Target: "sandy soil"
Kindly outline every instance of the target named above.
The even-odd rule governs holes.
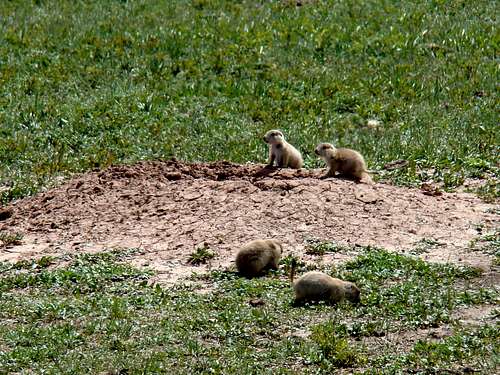
[[[423,239],[437,241],[439,246],[430,247],[421,255],[425,260],[463,262],[491,271],[491,256],[466,249],[469,242],[478,236],[477,226],[482,226],[483,230],[499,226],[499,216],[493,213],[499,205],[487,204],[470,194],[461,193],[436,196],[428,195],[428,189],[408,189],[384,184],[368,185],[340,179],[319,179],[324,170],[288,170],[268,169],[261,165],[241,165],[225,162],[189,164],[171,160],[138,163],[130,166],[116,166],[78,176],[59,187],[13,203],[4,209],[12,210],[12,215],[0,216],[0,232],[20,232],[24,236],[21,245],[0,247],[0,260],[15,260],[46,255],[81,252],[92,252],[116,247],[141,249],[133,256],[133,265],[152,267],[159,272],[161,281],[172,282],[195,271],[202,272],[207,266],[194,267],[187,263],[188,256],[199,246],[205,243],[218,254],[208,267],[226,267],[232,264],[235,252],[241,244],[256,238],[271,237],[280,239],[285,244],[285,253],[298,255],[308,262],[312,258],[304,253],[305,240],[310,239],[332,240],[345,245],[374,245],[401,252],[411,252]],[[323,255],[322,262],[341,262],[353,254],[341,253]]]

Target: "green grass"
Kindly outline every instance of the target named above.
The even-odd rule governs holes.
[[[322,241],[318,239],[312,238],[310,239],[306,239],[305,253],[312,255],[323,255],[328,252],[332,253],[344,251],[349,250],[349,246],[340,244],[334,242],[328,241]]]
[[[59,182],[61,177],[115,163],[132,163],[138,160],[175,157],[191,161],[230,160],[264,162],[267,154],[260,136],[271,127],[283,129],[288,139],[304,153],[307,168],[322,165],[312,152],[317,143],[325,140],[362,151],[371,169],[379,169],[388,161],[401,158],[410,161],[407,168],[383,174],[383,178],[399,184],[416,184],[425,180],[442,181],[446,189],[452,189],[468,177],[491,178],[481,193],[488,199],[498,198],[498,168],[499,140],[497,104],[498,61],[497,2],[486,0],[472,1],[315,1],[298,8],[281,1],[245,1],[215,0],[59,1],[57,8],[49,1],[12,0],[0,6],[0,189],[2,202],[29,195]],[[365,126],[368,119],[378,119],[383,124],[375,130]]]
[[[206,374],[332,373],[341,368],[370,373],[370,368],[386,369],[388,373],[415,371],[431,372],[464,365],[488,373],[495,365],[499,348],[499,331],[493,319],[479,327],[463,326],[451,314],[467,306],[499,303],[498,291],[474,285],[479,271],[471,268],[432,264],[413,258],[389,253],[383,250],[366,248],[359,257],[330,273],[356,282],[363,291],[360,305],[345,303],[335,306],[321,304],[294,308],[292,291],[283,268],[265,278],[245,279],[232,272],[215,270],[207,277],[194,278],[189,285],[180,284],[167,288],[149,283],[151,273],[132,268],[126,264],[130,251],[50,258],[18,263],[0,263],[0,372],[71,373],[130,373]],[[362,340],[394,333],[398,334],[444,324],[453,328],[453,335],[439,340],[419,340],[402,351],[395,351],[390,341],[370,347]],[[260,298],[265,304],[253,308],[249,301]],[[210,289],[207,293],[196,293],[200,286]]]

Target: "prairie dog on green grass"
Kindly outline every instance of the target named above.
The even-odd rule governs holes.
[[[278,130],[269,130],[263,138],[265,142],[269,144],[269,161],[268,166],[272,166],[276,160],[276,165],[279,167],[299,169],[302,168],[303,160],[299,151],[293,146],[286,141],[282,132]]]
[[[270,239],[264,240],[255,240],[248,243],[241,247],[236,256],[236,265],[239,272],[246,277],[251,277],[258,276],[263,273],[263,271],[270,269],[277,269],[283,249],[281,243],[278,241]]]
[[[291,280],[295,294],[295,299],[294,304],[300,304],[309,301],[309,302],[326,301],[330,303],[336,303],[346,299],[357,304],[360,300],[360,290],[354,283],[345,281],[335,278],[333,278],[326,274],[321,272],[313,271],[306,273],[295,282],[293,282],[293,278],[295,270],[295,262],[292,261]]]
[[[358,152],[354,150],[346,148],[336,148],[332,145],[328,143],[321,143],[315,148],[315,153],[319,156],[324,159],[328,167],[327,173],[325,177],[334,177],[336,172],[342,175],[353,177],[359,182],[374,183],[368,172],[363,156]]]

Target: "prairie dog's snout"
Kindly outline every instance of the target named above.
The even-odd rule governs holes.
[[[277,130],[272,130],[267,132],[263,138],[265,142],[272,145],[273,144],[277,144],[281,143],[285,141],[284,136],[282,132]]]
[[[325,156],[326,153],[328,149],[334,150],[334,148],[331,144],[325,143],[320,143],[315,149],[315,154],[319,156]]]

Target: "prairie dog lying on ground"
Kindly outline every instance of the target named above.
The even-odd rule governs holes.
[[[339,174],[355,178],[358,182],[362,181],[371,184],[373,181],[367,170],[363,156],[358,152],[354,150],[346,148],[336,148],[332,145],[328,143],[321,143],[315,148],[315,153],[319,156],[324,159],[328,167],[328,171],[325,177],[334,177],[336,172],[339,172]]]
[[[278,241],[270,239],[264,240],[254,240],[244,245],[238,252],[236,258],[236,265],[239,272],[246,277],[250,277],[259,276],[264,271],[270,269],[277,269],[283,249],[281,243]]]
[[[336,303],[345,300],[357,303],[360,301],[360,289],[353,283],[330,277],[330,276],[322,272],[312,271],[305,274],[294,283],[293,281],[293,277],[295,270],[295,263],[292,262],[291,280],[295,294],[295,299],[294,304],[298,305],[304,302],[315,302],[323,300],[332,303]]]
[[[272,166],[276,160],[276,165],[279,167],[299,169],[302,168],[303,162],[302,156],[298,150],[286,141],[282,132],[278,130],[269,130],[264,137],[264,141],[269,144],[269,161],[268,166]]]

